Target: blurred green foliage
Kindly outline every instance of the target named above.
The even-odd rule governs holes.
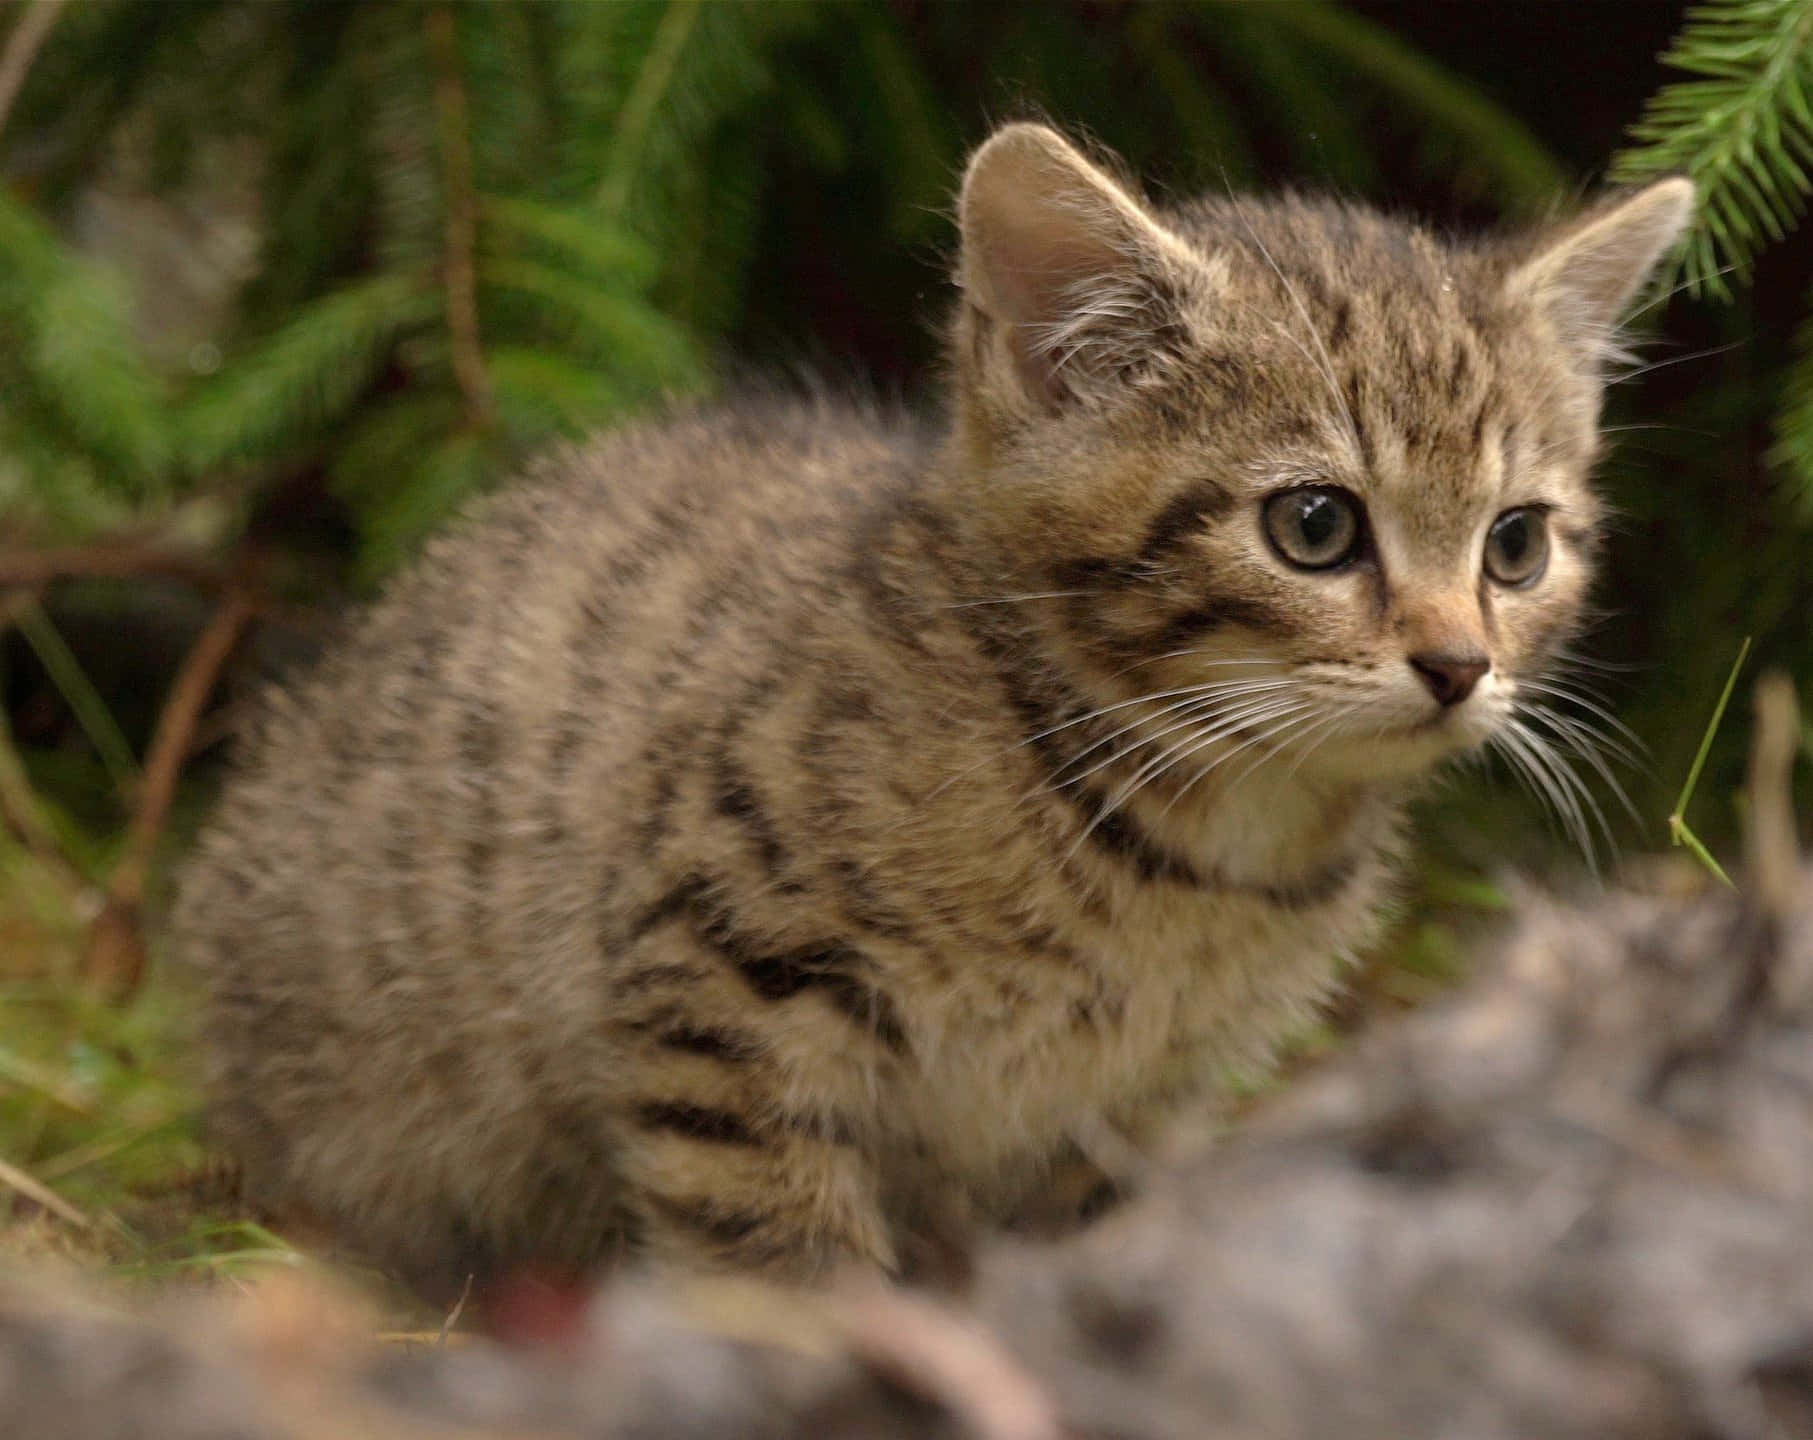
[[[446,4],[430,0],[86,0],[57,9],[35,0],[0,15],[7,50],[35,12],[49,23],[0,132],[0,553],[134,537],[228,558],[252,542],[289,598],[318,606],[370,588],[466,499],[546,443],[725,383],[740,363],[926,396],[947,289],[949,197],[966,148],[1003,116],[1037,112],[1096,135],[1166,191],[1296,181],[1418,207],[1442,223],[1542,215],[1611,160],[1620,128],[1635,124],[1614,178],[1686,169],[1708,198],[1685,278],[1732,303],[1657,306],[1674,344],[1618,400],[1619,448],[1606,477],[1623,516],[1605,594],[1618,608],[1587,649],[1637,668],[1602,687],[1654,752],[1654,772],[1627,781],[1653,843],[1740,634],[1757,633],[1760,658],[1813,676],[1801,558],[1813,504],[1813,322],[1792,342],[1810,263],[1790,244],[1809,187],[1813,0],[1708,0],[1701,5],[1447,6],[1314,0],[949,4],[923,0],[553,0]],[[57,635],[40,626],[0,655],[0,687],[36,775],[53,778],[72,752],[122,764],[82,685],[56,682]],[[195,615],[174,619],[166,589],[57,586],[45,599],[82,667],[134,677],[104,695],[122,713],[143,709],[143,669],[109,656],[110,635],[176,658]],[[1533,809],[1505,807],[1500,791],[1463,785],[1431,806],[1432,833],[1462,872],[1549,859],[1560,848]],[[1727,726],[1707,773],[1705,835],[1724,843],[1743,727]],[[1532,28],[1547,26],[1588,58],[1570,72]]]

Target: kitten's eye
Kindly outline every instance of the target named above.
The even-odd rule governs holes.
[[[1331,486],[1298,487],[1276,493],[1266,500],[1263,513],[1266,532],[1273,546],[1286,561],[1301,568],[1313,570],[1330,569],[1351,559],[1358,551],[1362,538],[1360,502],[1347,491]]]
[[[1507,511],[1495,520],[1487,535],[1484,556],[1484,569],[1492,579],[1503,585],[1517,587],[1533,583],[1545,570],[1549,554],[1549,537],[1545,514],[1540,508],[1526,507]]]

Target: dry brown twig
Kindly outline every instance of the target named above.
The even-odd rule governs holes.
[[[36,0],[23,11],[7,37],[4,50],[0,52],[0,131],[4,130],[7,119],[34,61],[60,14],[66,0]]]
[[[140,916],[152,855],[163,829],[198,721],[224,666],[256,610],[251,588],[241,581],[232,586],[184,660],[160,714],[147,757],[123,852],[108,882],[105,905],[90,928],[83,970],[89,981],[116,995],[130,994],[141,981],[147,957]]]
[[[1778,919],[1791,907],[1798,876],[1799,860],[1792,796],[1792,769],[1800,743],[1798,706],[1792,682],[1781,673],[1773,670],[1760,677],[1753,692],[1756,723],[1749,768],[1746,841],[1752,885],[1765,914]]]
[[[31,551],[0,551],[0,590],[15,588],[38,589],[62,579],[115,579],[168,578],[212,594],[227,589],[233,580],[227,569],[196,556],[143,541],[116,539],[87,545]]]
[[[78,1228],[88,1229],[92,1223],[88,1216],[28,1172],[4,1159],[0,1159],[0,1184],[15,1191],[32,1202]]]

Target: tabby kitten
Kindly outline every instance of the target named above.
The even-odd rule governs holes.
[[[436,1290],[516,1264],[590,1268],[618,1255],[808,1279],[849,1261],[896,1271],[933,1215],[1007,1219],[1035,1206],[1086,1136],[1111,1127],[1137,1142],[1221,1066],[1256,1061],[1328,991],[1388,896],[1412,783],[1446,758],[1494,738],[1528,752],[1526,708],[1580,611],[1600,509],[1586,485],[1614,322],[1689,215],[1691,185],[1670,179],[1530,237],[1461,244],[1342,201],[1211,198],[1161,209],[1046,127],[1016,124],[991,137],[966,173],[949,423],[937,431],[826,401],[750,403],[626,431],[556,456],[429,551],[308,680],[274,699],[187,877],[175,929],[208,978],[216,1129],[262,1195],[328,1221],[352,1244]]]

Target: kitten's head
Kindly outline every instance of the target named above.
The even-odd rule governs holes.
[[[1687,180],[1668,179],[1531,236],[1460,243],[1339,200],[1213,197],[1160,209],[1046,127],[1020,124],[998,131],[972,159],[962,191],[961,311],[956,329],[957,439],[964,510],[1002,595],[1058,593],[1020,607],[1100,694],[1160,694],[1271,743],[1298,746],[1310,771],[1408,773],[1501,732],[1515,744],[1517,713],[1580,618],[1601,513],[1587,480],[1599,449],[1598,414],[1618,319],[1688,218],[1694,195]]]

